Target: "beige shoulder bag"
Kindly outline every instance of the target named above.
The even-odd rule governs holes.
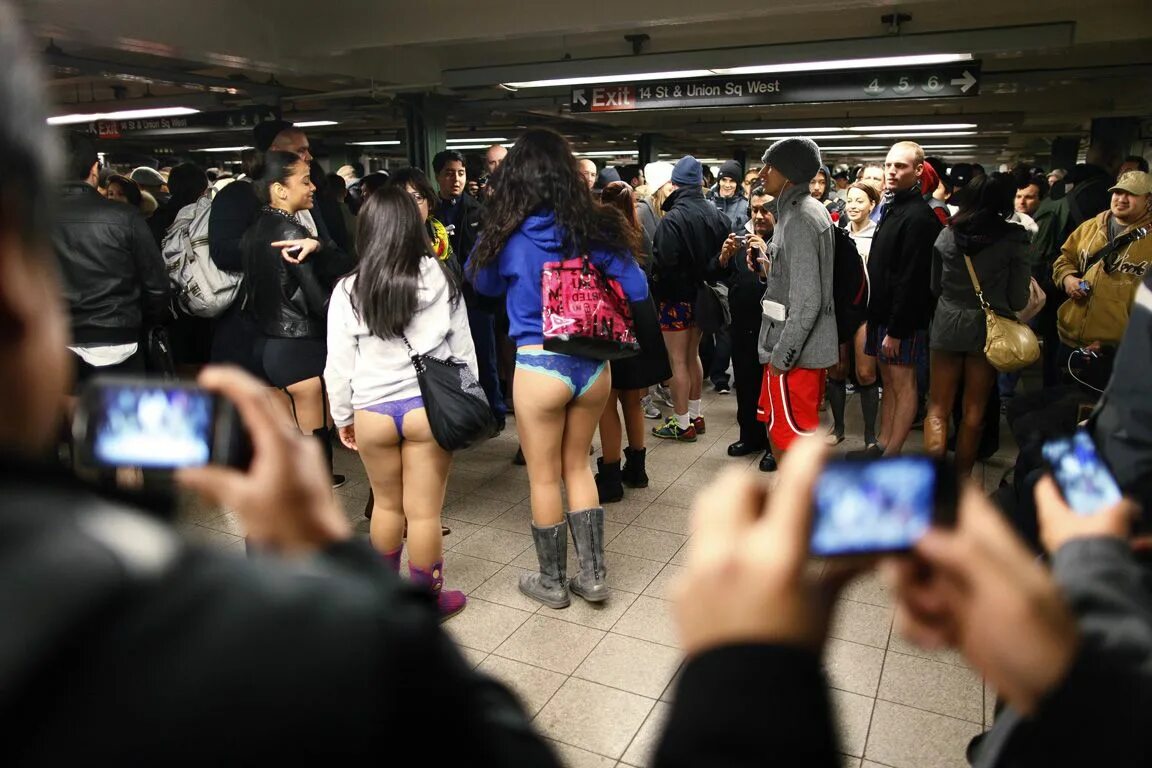
[[[972,283],[986,318],[986,341],[984,352],[990,364],[1000,372],[1011,373],[1027,367],[1039,359],[1040,349],[1036,336],[1028,326],[1020,322],[997,315],[985,299],[970,257],[965,255],[965,260]]]

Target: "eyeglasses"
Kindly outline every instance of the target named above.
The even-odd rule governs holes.
[[[426,201],[426,197],[418,192],[409,192],[412,198],[418,205]]]

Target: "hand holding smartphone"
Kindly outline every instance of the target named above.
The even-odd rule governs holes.
[[[901,456],[881,459],[848,459],[828,461],[817,481],[814,493],[814,512],[810,549],[813,556],[823,557],[874,555],[910,551],[932,525],[954,526],[956,517],[956,487],[954,471],[945,463],[927,456]]]
[[[1083,430],[1079,430],[1070,437],[1047,441],[1042,448],[1042,454],[1069,506],[1079,515],[1092,515],[1121,501],[1122,493],[1104,461],[1098,454],[1091,436]]]

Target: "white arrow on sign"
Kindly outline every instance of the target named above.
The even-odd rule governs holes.
[[[583,89],[573,90],[572,99],[572,103],[578,103],[582,105],[587,105],[588,102],[584,95],[585,91]]]
[[[952,86],[961,86],[961,91],[965,93],[979,81],[967,70],[964,70],[962,77],[953,79],[950,81]]]

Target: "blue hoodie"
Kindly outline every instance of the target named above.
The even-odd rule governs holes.
[[[543,264],[572,258],[575,254],[564,249],[562,232],[556,223],[553,210],[529,215],[507,241],[496,262],[473,272],[470,263],[464,270],[477,292],[483,295],[495,297],[506,294],[506,303],[510,324],[509,334],[518,347],[543,344],[542,326],[543,314],[541,285]],[[648,285],[645,275],[634,259],[627,252],[595,249],[589,252],[591,262],[605,275],[618,281],[630,302],[642,301],[648,297]]]

